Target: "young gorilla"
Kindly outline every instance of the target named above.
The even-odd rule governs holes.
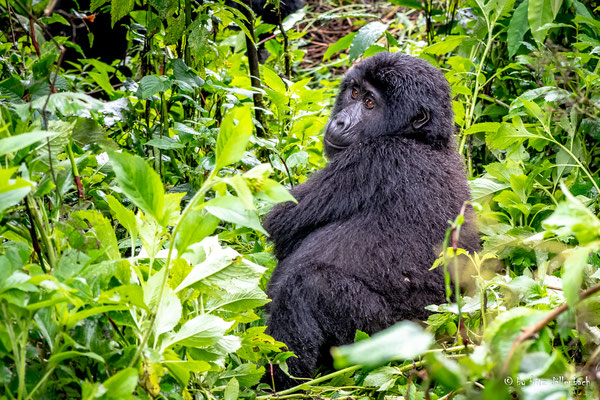
[[[380,53],[363,61],[350,70],[344,80],[324,136],[324,149],[331,162],[307,181],[291,191],[299,203],[288,202],[277,206],[265,217],[264,226],[275,246],[275,253],[279,261],[269,284],[270,308],[269,333],[276,339],[285,343],[299,357],[288,359],[289,371],[292,376],[311,377],[317,365],[330,363],[329,347],[353,342],[356,329],[372,334],[404,319],[425,319],[428,314],[424,306],[445,302],[443,269],[429,270],[440,251],[445,232],[470,196],[462,160],[456,150],[452,109],[448,85],[442,73],[423,60],[400,54]],[[473,210],[467,206],[465,224],[461,229],[460,246],[470,251],[479,250],[479,243]],[[277,390],[297,383],[277,368],[274,376]]]

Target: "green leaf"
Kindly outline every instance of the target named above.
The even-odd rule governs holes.
[[[499,314],[496,318],[484,333],[484,340],[490,347],[490,355],[495,361],[500,363],[504,362],[515,340],[522,332],[522,327],[527,327],[535,323],[543,317],[544,313],[538,310],[524,307],[516,307]]]
[[[171,83],[166,77],[162,76],[147,75],[142,78],[139,83],[138,89],[136,95],[139,99],[146,100],[150,99],[153,95],[167,91],[171,88]]]
[[[459,35],[453,35],[451,36],[446,36],[443,40],[426,47],[423,51],[430,54],[437,55],[442,55],[448,53],[452,51],[462,43],[469,36]]]
[[[253,288],[253,289],[237,292],[226,291],[222,297],[218,298],[210,298],[207,302],[206,309],[209,309],[208,313],[218,309],[235,312],[239,312],[255,308],[260,307],[270,301],[264,292],[258,288]]]
[[[524,129],[517,129],[512,125],[508,123],[502,123],[499,129],[495,132],[490,132],[486,137],[486,142],[491,148],[503,150],[518,143],[521,143],[528,139],[539,139],[548,140],[546,137],[532,133]]]
[[[208,212],[222,220],[236,224],[252,228],[267,235],[267,233],[262,227],[255,211],[247,210],[242,201],[238,197],[227,195],[208,201],[204,207]]]
[[[409,360],[414,359],[423,354],[430,347],[433,342],[433,338],[431,334],[424,331],[418,324],[408,321],[402,321],[383,331],[375,334],[369,339],[365,340],[349,345],[332,348],[331,352],[334,358],[334,364],[336,368],[342,368],[349,365],[362,365],[370,367],[375,367],[386,363],[392,360]]]
[[[227,371],[223,372],[220,376],[220,381],[221,381],[236,377],[241,387],[250,387],[256,385],[260,380],[260,379],[265,372],[265,367],[259,367],[253,363],[247,363],[239,366],[232,370]]]
[[[99,211],[93,210],[81,210],[72,213],[72,218],[78,218],[82,220],[87,220],[94,230],[95,235],[101,248],[105,250],[106,254],[110,260],[118,260],[121,258],[118,244],[115,232],[109,220],[102,215]]]
[[[265,84],[275,91],[282,94],[286,94],[287,89],[283,81],[270,67],[264,66],[263,69],[263,80]]]
[[[0,169],[0,214],[7,209],[19,203],[32,189],[32,184],[29,182],[19,177],[15,179],[10,179],[12,175],[19,169],[15,167],[14,168],[4,169]]]
[[[161,179],[155,171],[149,167],[146,161],[138,156],[133,156],[124,152],[120,153],[109,151],[108,154],[116,176],[119,187],[128,198],[138,207],[147,214],[152,216],[158,223],[165,227],[163,217],[164,205],[164,190]]]
[[[516,9],[510,21],[507,36],[509,57],[513,57],[516,53],[520,46],[526,33],[529,29],[528,16],[528,10],[529,0],[524,0]]]
[[[201,210],[193,210],[187,214],[186,218],[181,222],[175,240],[175,246],[179,254],[184,253],[191,244],[200,242],[202,240],[213,233],[220,221],[217,217],[206,213]]]
[[[158,309],[155,322],[153,327],[156,337],[163,333],[171,331],[178,324],[182,314],[182,306],[180,300],[171,288],[167,286],[164,289],[163,296]]]
[[[353,60],[359,57],[381,37],[389,26],[377,21],[369,23],[361,28],[353,39],[350,47],[349,58]]]
[[[60,134],[60,132],[46,131],[40,131],[33,131],[9,137],[0,139],[0,156],[2,156],[10,153],[14,153],[19,150],[45,139],[51,138]]]
[[[563,1],[564,0],[550,0],[551,7],[553,15],[553,20],[555,19],[562,5]]]
[[[133,9],[135,4],[135,0],[111,0],[111,24],[114,28],[115,23],[130,13]]]
[[[554,18],[551,4],[552,0],[529,0],[528,9],[528,19],[530,28],[535,41],[542,45],[547,33],[547,30],[540,30],[541,27],[554,21]]]
[[[103,386],[106,388],[106,392],[102,397],[102,399],[131,399],[134,391],[138,383],[138,373],[136,368],[127,368],[118,372],[103,382]]]
[[[224,395],[224,400],[237,400],[239,396],[239,383],[238,381],[234,376],[228,383],[225,388]]]
[[[478,201],[488,196],[503,190],[509,187],[508,183],[495,182],[497,181],[487,178],[478,178],[470,182],[470,186],[472,194],[473,200]]]
[[[471,126],[466,130],[465,130],[464,134],[468,134],[466,135],[473,134],[483,132],[495,132],[499,129],[501,124],[496,122],[486,122],[482,123],[478,123]]]
[[[180,330],[170,339],[163,344],[163,349],[177,343],[187,346],[196,347],[205,347],[215,344],[233,324],[233,322],[228,322],[218,317],[211,315],[199,315],[183,324]]]
[[[252,135],[253,125],[249,107],[237,107],[230,111],[223,119],[217,140],[216,153],[216,164],[215,169],[219,170],[224,167],[239,161],[242,157],[251,135]]]
[[[105,199],[110,208],[114,215],[121,224],[129,233],[134,241],[138,234],[136,217],[134,213],[130,210],[125,207],[116,199],[110,195],[106,195]]]
[[[582,287],[584,270],[587,264],[588,258],[593,249],[589,247],[578,247],[578,248],[568,251],[566,257],[563,267],[562,279],[563,285],[563,291],[569,307],[573,307],[579,300],[579,292]]]
[[[240,254],[232,248],[222,248],[216,237],[208,237],[201,242],[191,245],[184,257],[194,267],[174,291],[178,292],[185,288],[198,282],[202,282],[207,285],[215,285],[227,290],[242,288],[256,287],[259,278],[265,270],[265,268],[241,258]]]
[[[329,45],[326,51],[323,56],[323,61],[327,60],[334,54],[340,51],[345,50],[350,46],[354,38],[357,34],[357,32],[353,32],[346,35],[341,38],[336,42]]]
[[[108,0],[91,0],[90,7],[90,11],[92,12],[96,11],[99,7],[103,6],[106,3],[110,1]]]

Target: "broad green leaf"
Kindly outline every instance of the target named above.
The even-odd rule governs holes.
[[[33,131],[1,139],[0,140],[0,156],[15,152],[19,150],[29,146],[40,141],[51,138],[60,134],[60,132],[48,131]]]
[[[90,7],[90,11],[92,12],[96,11],[99,7],[103,6],[104,4],[109,2],[109,0],[91,0]]]
[[[86,220],[92,227],[101,248],[105,249],[107,257],[111,260],[117,260],[121,258],[117,240],[114,229],[109,220],[102,215],[99,211],[93,210],[83,210],[79,211],[75,211],[72,215],[73,218],[78,218],[82,220]]]
[[[10,179],[12,175],[19,169],[15,166],[14,168],[0,169],[0,214],[5,210],[19,203],[32,189],[32,184],[29,182],[19,177],[15,179]]]
[[[139,99],[146,100],[150,99],[154,95],[158,93],[165,92],[171,88],[171,83],[167,78],[163,76],[147,75],[142,78],[139,83],[138,89],[136,95]]]
[[[163,349],[177,343],[187,346],[196,347],[205,347],[215,344],[233,324],[233,322],[227,322],[220,318],[212,315],[199,315],[183,324],[180,330],[170,339],[163,344]]]
[[[331,56],[340,51],[347,49],[351,44],[354,38],[357,34],[357,32],[353,32],[346,35],[341,38],[336,42],[329,45],[326,51],[323,56],[323,61],[328,60]]]
[[[467,37],[463,35],[452,35],[450,36],[446,36],[443,40],[426,47],[423,51],[430,54],[437,55],[442,55],[448,53],[452,51],[462,43]]]
[[[135,0],[111,0],[111,24],[114,28],[115,23],[128,14],[133,10],[135,4]]]
[[[138,383],[138,373],[136,368],[127,368],[118,372],[103,382],[103,385],[107,390],[102,399],[127,399],[132,398],[132,395]]]
[[[204,207],[206,211],[219,218],[222,220],[236,224],[252,228],[265,234],[267,233],[262,227],[255,211],[247,210],[240,198],[233,196],[228,195],[216,198],[206,203]]]
[[[194,243],[198,243],[206,237],[212,234],[218,225],[220,221],[218,218],[201,210],[192,210],[180,224],[175,241],[175,246],[179,254],[184,253],[189,246]]]
[[[276,203],[289,201],[296,202],[296,200],[287,189],[277,182],[271,179],[265,179],[261,185],[259,195],[263,194],[271,201]]]
[[[471,126],[466,130],[465,130],[464,134],[473,134],[483,132],[495,132],[499,129],[501,124],[497,122],[486,122],[482,123],[478,123]]]
[[[163,296],[159,305],[154,326],[153,326],[156,337],[165,332],[171,331],[179,322],[182,315],[182,306],[180,300],[171,288],[167,286],[163,291]]]
[[[546,115],[544,112],[535,102],[521,98],[521,100],[525,108],[528,112],[528,113],[536,118],[545,128],[546,126]]]
[[[496,362],[503,363],[508,355],[516,338],[522,333],[522,328],[527,327],[533,324],[543,317],[544,313],[538,310],[524,307],[516,307],[499,314],[496,318],[484,333],[484,340],[490,347],[490,354]]]
[[[152,216],[158,223],[164,226],[163,216],[164,206],[164,190],[161,179],[155,171],[149,167],[146,161],[138,156],[133,156],[126,153],[118,153],[110,150],[108,154],[116,176],[119,187],[128,198],[138,207],[147,214]]]
[[[225,383],[227,380],[235,377],[239,381],[240,386],[244,387],[250,387],[256,385],[260,380],[265,371],[265,367],[259,367],[253,363],[247,363],[239,366],[232,370],[224,371],[220,376],[220,380],[218,381]]]
[[[539,139],[548,140],[544,136],[532,133],[524,129],[516,129],[513,125],[504,122],[496,132],[490,132],[486,137],[486,143],[492,148],[503,150],[517,143],[521,143],[528,139]]]
[[[331,352],[334,358],[334,363],[337,368],[342,368],[349,365],[362,365],[370,367],[375,367],[386,363],[392,360],[409,360],[414,359],[426,352],[433,343],[433,338],[431,334],[424,331],[420,326],[413,322],[407,321],[402,321],[383,331],[375,334],[369,339],[365,340],[349,345],[332,348]]]
[[[521,44],[526,33],[529,29],[528,16],[528,10],[529,0],[524,0],[516,9],[510,21],[507,36],[509,57],[513,57],[516,53]]]
[[[265,268],[251,262],[242,258],[240,254],[231,248],[222,248],[216,237],[209,237],[200,242],[189,247],[187,252],[182,256],[194,267],[188,275],[174,291],[178,292],[185,288],[198,282],[202,282],[208,285],[215,285],[227,290],[240,289],[248,289],[255,288],[260,277],[265,270]]]
[[[264,292],[258,288],[237,292],[233,292],[227,291],[222,297],[218,298],[213,297],[208,300],[206,307],[209,310],[208,313],[218,309],[235,312],[239,312],[255,308],[260,307],[270,301]]]
[[[215,169],[219,170],[224,167],[239,161],[242,157],[251,135],[252,135],[253,125],[249,107],[237,107],[230,111],[223,119],[217,140],[216,153],[216,164]]]
[[[554,20],[556,18],[561,7],[563,2],[563,0],[550,0],[550,4],[552,9],[553,17]]]
[[[228,383],[225,388],[224,395],[224,400],[237,400],[239,396],[239,383],[235,377],[233,377]]]
[[[130,210],[125,207],[116,199],[110,195],[106,195],[106,201],[114,215],[121,224],[129,233],[131,237],[135,240],[138,233],[136,217],[134,213]]]
[[[173,376],[177,378],[182,385],[187,385],[191,373],[200,373],[208,371],[211,369],[211,364],[205,361],[197,360],[191,360],[185,361],[181,360],[174,355],[171,355],[172,351],[167,350],[164,353],[165,360],[160,363],[166,367]]]
[[[287,89],[283,81],[270,67],[264,66],[262,71],[263,73],[263,80],[265,84],[275,91],[282,94],[286,94]]]
[[[353,60],[359,57],[381,37],[389,26],[377,21],[369,23],[361,28],[359,30],[354,38],[353,38],[349,53],[349,58]]]
[[[472,194],[473,200],[478,201],[488,196],[503,190],[510,186],[506,183],[497,182],[494,180],[486,178],[478,178],[470,182],[470,186]]]
[[[541,27],[554,21],[553,11],[551,4],[553,0],[529,0],[528,9],[528,19],[530,28],[535,41],[542,45],[547,33],[547,29],[540,30]]]

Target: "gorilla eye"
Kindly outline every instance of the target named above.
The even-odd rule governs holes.
[[[357,89],[356,88],[352,88],[351,93],[352,98],[355,99],[357,98],[359,94]]]
[[[365,105],[367,109],[373,109],[375,105],[374,101],[370,98],[366,98],[364,101],[364,105]]]

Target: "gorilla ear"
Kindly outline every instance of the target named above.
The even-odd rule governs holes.
[[[429,110],[425,109],[426,108],[421,108],[420,112],[411,120],[411,124],[413,128],[413,129],[418,130],[420,129],[428,123],[430,119],[430,115]]]

